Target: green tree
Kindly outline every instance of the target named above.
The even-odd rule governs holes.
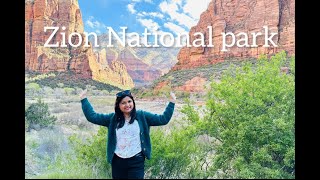
[[[41,128],[50,126],[54,124],[57,119],[55,116],[51,115],[50,110],[49,112],[48,104],[47,104],[40,100],[42,99],[37,99],[39,100],[35,103],[33,103],[29,106],[25,112],[25,120],[27,131],[28,131],[31,129],[39,129]]]
[[[197,129],[194,133],[199,134],[207,134],[217,140],[212,147],[215,152],[210,171],[212,177],[225,178],[295,178],[295,95],[294,58],[287,58],[285,52],[280,52],[269,59],[265,56],[261,56],[254,66],[249,62],[245,63],[243,67],[232,67],[222,74],[221,81],[219,82],[212,81],[207,96],[206,110],[203,119],[197,115],[187,114],[187,117],[195,122]],[[289,65],[290,73],[285,73],[281,72],[281,67]]]

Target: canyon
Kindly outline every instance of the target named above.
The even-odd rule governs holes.
[[[77,0],[25,0],[25,70],[43,73],[56,72],[73,72],[80,78],[88,78],[125,89],[146,85],[163,75],[169,72],[184,70],[219,63],[229,59],[240,60],[251,58],[257,58],[262,54],[270,56],[284,49],[290,57],[295,54],[295,1],[289,0],[212,0],[207,9],[201,15],[197,24],[190,29],[189,36],[191,42],[197,39],[196,32],[202,33],[204,37],[204,44],[214,43],[214,47],[206,46],[174,48],[170,47],[151,48],[143,47],[123,47],[115,42],[115,47],[107,47],[107,44],[103,44],[99,47],[94,47],[90,41],[86,47],[84,40],[76,47],[69,44],[64,47],[44,47],[45,42],[50,37],[51,32],[45,32],[43,27],[66,27],[57,30],[57,34],[63,33],[67,37],[74,32],[84,37],[84,26],[80,8]],[[277,46],[265,46],[265,36],[248,36],[244,44],[255,45],[239,47],[234,45],[233,36],[225,37],[229,31],[235,34],[244,33],[249,34],[260,32],[263,27],[268,27],[269,33],[275,33],[271,40]],[[192,79],[175,90],[194,92],[202,91],[199,84],[205,84],[209,78],[199,76]],[[80,36],[76,35],[66,39],[76,46]],[[62,36],[51,36],[51,43],[63,42]],[[108,42],[108,34],[102,34],[98,38],[102,42]],[[209,36],[208,26],[212,27],[212,34]]]
[[[176,61],[176,55],[179,49],[168,50],[169,54],[163,54],[156,52],[156,49],[150,49],[143,48],[139,49],[121,48],[116,47],[112,48],[105,48],[103,44],[101,48],[95,48],[91,42],[85,42],[85,35],[83,22],[80,8],[77,0],[25,0],[25,70],[42,73],[57,72],[73,72],[77,77],[91,79],[118,87],[124,89],[128,89],[151,82],[163,74],[169,71]],[[45,47],[45,43],[49,38],[51,44],[55,44],[59,43],[63,47]],[[52,36],[52,30],[44,31],[45,27],[63,27],[56,30],[55,35]],[[145,60],[138,57],[135,52],[143,56]],[[170,57],[167,62],[162,57]],[[99,38],[103,39],[105,35],[101,35]],[[80,36],[83,41],[80,42]]]

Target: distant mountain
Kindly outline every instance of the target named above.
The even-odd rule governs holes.
[[[139,47],[135,47],[134,49],[136,53],[137,57],[141,59],[147,64],[159,70],[164,74],[168,72],[178,61],[177,60],[177,55],[180,49],[181,48],[172,47],[166,48],[168,47],[162,47],[156,48],[148,47],[150,48],[143,47],[137,48]]]
[[[136,87],[147,85],[153,81],[169,71],[173,67],[177,61],[176,56],[180,48],[169,48],[161,47],[157,48],[137,47],[133,47],[127,46],[123,47],[117,40],[113,39],[111,44],[115,47],[107,47],[108,41],[108,34],[102,34],[98,36],[99,47],[94,47],[94,52],[97,54],[98,62],[102,63],[104,62],[109,64],[113,61],[121,61],[126,67],[128,73],[131,77]],[[90,40],[93,44],[93,38],[91,35]]]

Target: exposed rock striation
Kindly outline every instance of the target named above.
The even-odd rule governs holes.
[[[124,64],[128,73],[132,79],[136,87],[145,85],[150,83],[154,80],[158,78],[163,74],[162,71],[156,68],[155,69],[156,65],[151,64],[153,63],[148,64],[141,58],[137,57],[137,52],[141,52],[140,48],[132,48],[127,45],[124,47],[118,42],[112,38],[112,45],[115,47],[106,47],[109,41],[108,34],[103,34],[98,36],[98,42],[100,42],[100,47],[95,47],[93,51],[105,52],[106,60],[101,56],[97,57],[99,62],[107,62],[109,67],[113,61],[120,62]],[[145,54],[152,54],[154,51],[145,49]],[[165,59],[164,62],[158,64],[165,64]],[[170,68],[173,66],[171,64]],[[146,57],[142,57],[146,59]],[[169,62],[169,60],[166,61]]]
[[[121,88],[130,88],[134,86],[134,84],[125,67],[121,62],[115,62],[112,68],[105,66],[105,62],[100,63],[97,59],[97,55],[93,52],[91,44],[89,43],[90,47],[84,47],[85,40],[84,29],[80,8],[77,0],[25,0],[25,70],[35,71],[43,73],[52,72],[63,72],[70,71],[76,73],[77,76],[83,78],[89,78],[117,86]],[[51,40],[50,44],[62,43],[64,37],[59,33],[64,33],[67,47],[44,47],[45,42],[48,40],[53,31],[51,30],[44,31],[44,27],[60,27],[56,34]],[[72,47],[68,42],[68,38],[71,33],[80,33],[83,41],[79,47]],[[79,41],[79,36],[73,35],[71,39],[72,44],[76,45]],[[105,55],[101,54],[100,57]]]
[[[196,32],[202,32],[205,36],[205,44],[208,44],[208,31],[207,26],[212,26],[213,30],[212,40],[214,47],[183,47],[178,54],[178,62],[173,68],[173,70],[186,69],[220,62],[228,58],[242,59],[251,57],[256,58],[261,54],[272,55],[284,49],[289,55],[293,55],[295,52],[295,1],[293,0],[212,0],[209,5],[207,10],[201,14],[198,24],[190,29],[189,35],[191,42],[197,37],[192,36]],[[237,47],[236,44],[225,51],[221,51],[222,47],[222,32],[225,33],[231,32],[236,35],[241,32],[248,34],[248,42],[251,46],[253,39],[252,33],[256,33],[260,32],[264,35],[257,37],[256,41],[257,47]],[[262,47],[265,43],[264,32],[263,26],[267,26],[269,35],[272,33],[278,33],[272,39],[278,47],[274,47],[269,42],[270,47]],[[232,41],[230,37],[227,41],[228,42]]]

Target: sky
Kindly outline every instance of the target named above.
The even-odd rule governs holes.
[[[84,24],[84,30],[87,32],[94,32],[98,34],[107,33],[107,27],[112,27],[117,32],[121,32],[120,27],[128,27],[127,33],[134,32],[142,34],[147,27],[148,32],[153,32],[156,28],[158,33],[168,32],[173,34],[180,33],[189,32],[190,28],[198,23],[201,13],[207,9],[208,5],[211,0],[78,0],[81,11]]]

